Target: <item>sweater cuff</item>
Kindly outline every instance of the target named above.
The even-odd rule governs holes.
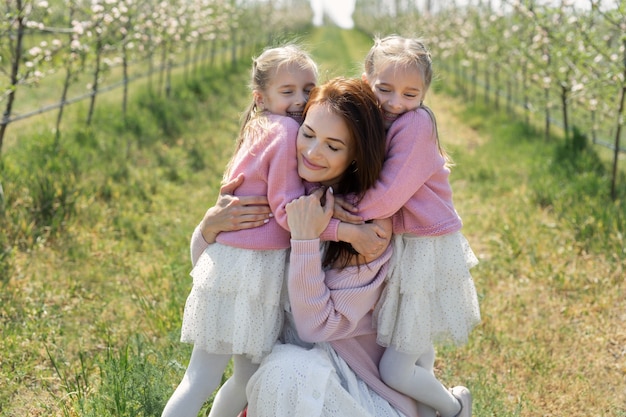
[[[291,239],[291,249],[292,253],[296,253],[304,255],[319,254],[320,252],[320,238],[308,240],[297,240]]]
[[[195,264],[204,250],[210,245],[204,238],[202,234],[199,224],[193,231],[190,243],[190,252],[192,265],[196,266]]]
[[[321,241],[331,241],[338,242],[338,228],[340,221],[335,218],[331,218],[329,223],[325,229],[320,236]]]

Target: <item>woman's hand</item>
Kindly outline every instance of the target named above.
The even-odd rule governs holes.
[[[290,202],[286,206],[288,224],[291,234],[291,238],[295,240],[308,240],[318,238],[327,226],[333,214],[334,198],[331,187],[325,191],[321,188],[316,190],[311,194],[307,196],[302,196]],[[325,193],[325,204],[321,205],[321,200]]]
[[[209,243],[213,243],[220,232],[225,231],[231,231],[254,228],[262,225],[268,222],[271,216],[271,212],[268,201],[266,196],[241,196],[237,197],[232,195],[238,186],[242,184],[245,178],[242,173],[238,177],[225,184],[220,188],[220,192],[216,204],[207,210],[200,224],[200,229],[205,240]]]

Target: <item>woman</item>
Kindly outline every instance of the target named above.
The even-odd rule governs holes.
[[[289,319],[283,334],[284,344],[277,344],[248,384],[248,417],[357,415],[362,416],[417,416],[416,402],[392,390],[381,381],[378,372],[378,360],[384,349],[377,345],[371,312],[381,293],[391,251],[387,243],[382,256],[360,257],[349,245],[338,242],[326,242],[320,252],[319,235],[330,221],[334,202],[333,193],[348,195],[355,203],[378,177],[384,156],[384,124],[371,89],[360,80],[335,79],[313,90],[304,113],[305,120],[298,134],[297,149],[299,175],[308,182],[324,185],[309,196],[301,197],[288,205],[288,219],[292,234],[288,284],[288,300],[285,304]],[[193,261],[224,227],[250,227],[264,221],[265,212],[254,203],[262,203],[262,197],[254,202],[222,196],[217,207],[210,210],[194,233],[191,249]],[[390,222],[362,225],[374,229],[381,235],[389,236]]]
[[[291,250],[287,281],[288,299],[286,306],[288,320],[283,333],[283,344],[277,344],[269,355],[265,358],[247,386],[249,417],[312,416],[417,416],[417,404],[411,399],[391,389],[382,382],[378,370],[378,362],[384,350],[376,342],[376,332],[372,325],[372,311],[381,294],[391,252],[389,245],[381,257],[363,257],[341,242],[326,242],[322,246],[319,238],[333,215],[334,193],[362,196],[378,177],[381,168],[372,161],[383,161],[377,150],[367,154],[339,177],[324,181],[315,177],[319,164],[309,159],[308,149],[300,145],[301,137],[313,141],[329,137],[371,150],[371,145],[365,141],[373,139],[354,129],[363,125],[362,106],[350,106],[323,87],[312,93],[305,111],[305,120],[298,138],[298,166],[300,176],[307,180],[320,182],[327,188],[299,198],[287,205],[288,224],[291,231]],[[373,101],[370,106],[378,111],[370,122],[380,120],[380,113]],[[390,221],[384,222],[380,224],[390,228]]]

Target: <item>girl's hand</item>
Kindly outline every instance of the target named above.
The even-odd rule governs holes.
[[[295,240],[308,240],[318,238],[327,226],[333,214],[334,198],[331,187],[325,191],[321,188],[316,190],[311,194],[307,196],[302,196],[292,201],[286,205],[286,209],[289,228],[291,232],[291,238]],[[325,193],[325,204],[321,205],[321,200]]]
[[[389,243],[392,235],[392,226],[391,219],[383,219],[381,220],[374,220],[370,223],[366,223],[361,225],[356,225],[344,223],[340,223],[338,233],[339,239],[350,243],[355,250],[369,262],[377,258],[383,254]]]
[[[362,217],[354,213],[358,211],[358,208],[351,204],[347,201],[341,196],[336,196],[335,201],[334,212],[333,217],[343,222],[354,224],[363,224],[364,222]]]
[[[271,212],[268,201],[266,196],[233,196],[232,194],[238,186],[242,184],[245,178],[242,173],[238,177],[225,184],[220,188],[220,192],[216,204],[207,210],[200,224],[201,231],[204,238],[208,243],[213,243],[220,232],[225,231],[231,231],[254,228],[262,225],[268,222],[271,216]]]

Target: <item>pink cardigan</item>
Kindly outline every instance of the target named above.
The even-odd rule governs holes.
[[[367,385],[408,417],[417,417],[417,405],[414,400],[392,389],[381,381],[378,365],[384,349],[376,343],[376,332],[372,324],[372,310],[381,294],[392,251],[391,245],[380,258],[366,265],[348,267],[342,270],[334,270],[322,271],[321,263],[320,239],[312,240],[292,240],[288,278],[288,292],[294,320],[299,335],[305,342],[329,342],[338,354]]]
[[[295,120],[289,117],[276,115],[268,115],[268,125],[262,127],[263,135],[257,138],[255,144],[249,151],[242,154],[235,162],[231,170],[230,180],[242,172],[245,177],[243,184],[236,189],[234,195],[240,196],[257,195],[267,195],[273,216],[265,225],[251,229],[218,233],[217,242],[231,246],[247,249],[265,250],[289,248],[290,234],[288,229],[285,205],[305,193],[304,182],[298,177],[296,150],[296,142],[299,126]]]
[[[453,205],[451,187],[449,181],[450,170],[445,166],[445,161],[439,152],[435,135],[433,121],[426,110],[419,108],[404,114],[393,123],[387,134],[387,154],[381,175],[375,186],[369,189],[359,204],[359,214],[367,220],[392,217],[394,234],[410,233],[420,236],[437,236],[452,233],[461,229],[462,223]]]

